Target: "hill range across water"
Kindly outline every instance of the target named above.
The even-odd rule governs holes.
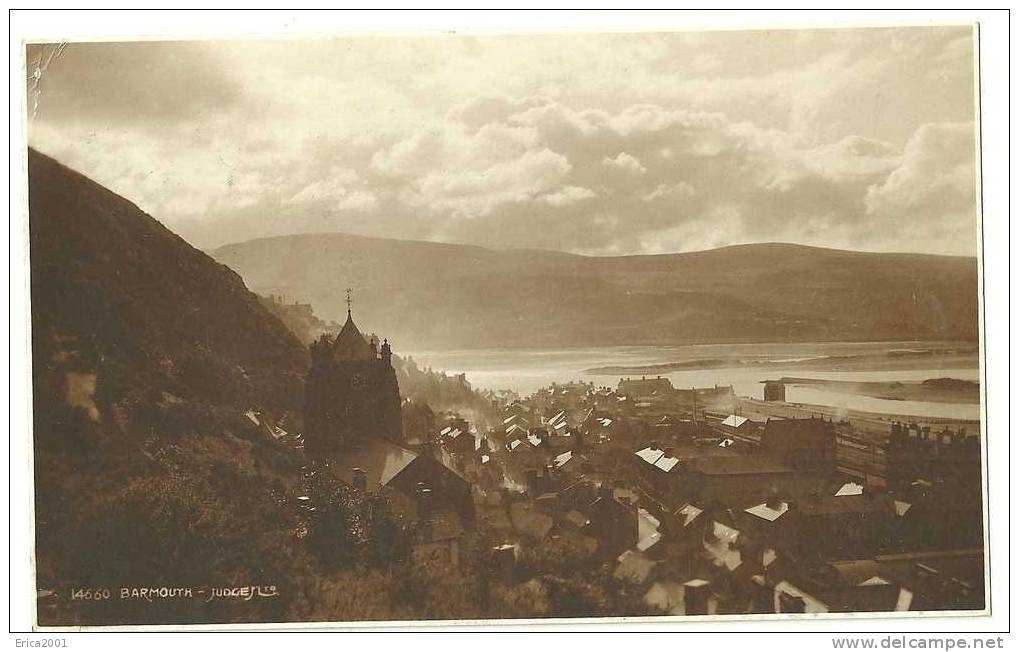
[[[393,340],[397,348],[459,349],[463,348],[664,345],[700,343],[752,342],[977,340],[977,258],[920,254],[859,252],[775,243],[737,245],[706,251],[660,255],[590,256],[543,250],[497,250],[477,246],[376,238],[334,233],[293,235],[250,240],[217,248],[209,254],[239,273],[253,292],[279,294],[310,304],[326,319],[342,319],[346,310],[345,287],[354,287],[354,307],[361,324]]]

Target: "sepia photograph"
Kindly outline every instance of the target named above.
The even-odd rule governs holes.
[[[33,611],[38,629],[343,624],[655,622],[780,620],[793,628],[806,619],[990,614],[982,304],[979,26],[973,23],[809,27],[595,31],[326,33],[203,38],[27,39],[24,43],[24,149],[31,369],[19,383],[29,385]]]

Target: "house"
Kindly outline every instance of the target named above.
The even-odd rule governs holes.
[[[601,484],[597,498],[583,511],[590,520],[590,535],[599,541],[599,553],[605,558],[616,558],[625,550],[635,547],[638,542],[639,527],[637,511],[634,507],[621,502],[612,495],[612,487],[605,483]]]
[[[805,419],[770,419],[766,422],[761,439],[761,452],[797,470],[825,476],[833,475],[836,470],[836,441],[834,424],[822,418],[809,418]]]
[[[788,491],[795,487],[793,470],[771,459],[762,456],[742,454],[728,447],[712,446],[688,446],[660,448],[657,442],[653,442],[633,455],[645,487],[660,498],[675,502],[717,502],[724,505],[742,508],[763,496],[771,495],[779,491]]]
[[[403,401],[401,411],[403,426],[403,445],[418,451],[432,443],[435,430],[435,415],[428,404],[408,399]]]
[[[752,421],[746,417],[734,414],[730,414],[718,424],[718,429],[725,435],[731,438],[756,444],[760,440],[759,428],[759,424]]]
[[[639,586],[645,584],[651,579],[658,562],[638,551],[626,550],[618,558],[616,567],[613,573],[613,577]]]
[[[689,443],[697,434],[697,426],[695,422],[689,419],[683,419],[671,414],[664,414],[651,427],[652,435],[656,440],[663,441],[671,441],[675,443]]]
[[[418,490],[423,487],[428,488],[431,496],[430,513],[455,512],[463,524],[470,525],[474,523],[474,506],[470,486],[466,479],[452,467],[427,454],[422,454],[381,439],[364,439],[347,448],[341,461],[332,462],[328,468],[335,477],[355,488],[365,490],[380,490],[388,497],[395,511],[416,518],[420,518],[421,505],[419,501]]]
[[[691,500],[702,504],[711,503],[739,508],[751,505],[762,496],[789,493],[796,485],[796,476],[791,468],[762,456],[736,454],[729,456],[717,455],[699,459],[688,467],[680,469],[680,489]],[[715,450],[729,452],[729,448],[715,448]]]
[[[835,495],[829,492],[814,492],[797,498],[790,513],[793,528],[802,544],[801,549],[804,558],[825,559],[839,558],[846,559],[862,558],[888,551],[887,546],[894,545],[895,537],[891,536],[897,523],[896,513],[892,502],[886,495],[863,492],[859,494]]]
[[[475,437],[470,431],[469,427],[463,427],[467,425],[465,424],[446,426],[440,433],[440,439],[444,448],[448,451],[455,454],[466,456],[471,455],[475,450]]]
[[[653,397],[660,398],[666,398],[674,392],[674,388],[671,382],[666,378],[659,377],[652,379],[648,379],[644,376],[640,380],[620,379],[618,384],[617,393],[621,395],[626,396],[636,401],[645,401]]]
[[[417,525],[412,546],[412,555],[418,562],[427,560],[457,567],[460,565],[460,554],[466,532],[463,528],[458,514],[454,512],[443,512],[430,515],[420,520]]]
[[[528,501],[516,501],[509,506],[509,519],[515,532],[520,536],[522,542],[528,545],[534,545],[545,539],[551,531],[554,525],[553,518],[537,509]]]
[[[772,401],[785,402],[786,398],[786,389],[785,384],[779,381],[764,381],[763,396],[765,401]]]

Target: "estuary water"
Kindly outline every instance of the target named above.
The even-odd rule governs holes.
[[[863,343],[785,343],[610,347],[562,349],[492,349],[407,352],[421,365],[452,373],[464,373],[475,387],[497,390],[509,389],[525,395],[554,382],[580,381],[614,387],[622,377],[660,376],[668,378],[676,388],[732,385],[737,396],[763,398],[763,381],[784,376],[849,381],[919,381],[935,378],[952,378],[975,381],[979,380],[979,360],[975,343],[931,342]],[[976,420],[981,416],[978,404],[895,400],[789,385],[786,394],[787,401],[880,413]]]

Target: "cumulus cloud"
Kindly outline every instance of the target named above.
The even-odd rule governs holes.
[[[882,182],[868,187],[866,195],[867,214],[879,221],[882,229],[921,234],[925,230],[939,235],[949,233],[960,239],[963,246],[975,247],[976,229],[976,182],[974,125],[970,123],[924,124],[907,143],[900,163]]]
[[[251,237],[302,231],[339,231],[516,247],[553,247],[592,253],[664,252],[763,240],[868,249],[974,254],[975,208],[971,31],[964,27],[794,32],[560,36],[286,41],[189,44],[103,44],[67,47],[41,77],[39,111],[30,121],[30,143],[131,199],[203,248]],[[31,46],[29,61],[48,46]]]
[[[602,161],[604,166],[639,174],[646,172],[646,169],[637,158],[621,151],[615,158],[604,157]]]

